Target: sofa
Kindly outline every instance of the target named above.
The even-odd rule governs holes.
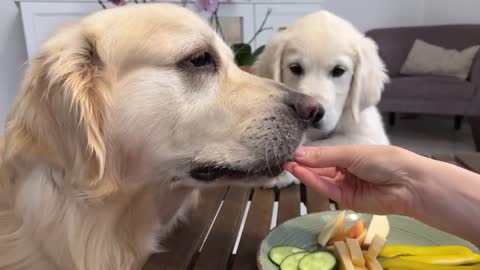
[[[436,76],[405,76],[399,73],[416,39],[420,39],[426,42],[449,49],[461,50],[476,45],[480,45],[480,25],[441,25],[437,26],[424,26],[372,29],[365,34],[378,44],[380,55],[386,65],[390,79],[390,83],[386,87],[378,107],[382,112],[397,113],[422,113],[458,116],[466,116],[470,121],[474,135],[477,151],[480,151],[480,94],[480,53],[477,54],[474,60],[467,80],[463,80],[452,77]]]

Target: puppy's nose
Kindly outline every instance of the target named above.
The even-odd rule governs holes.
[[[316,123],[320,122],[320,121],[323,117],[325,113],[324,107],[320,106],[317,112],[317,113],[314,118],[313,122]]]
[[[323,117],[324,111],[320,104],[312,97],[298,93],[293,92],[289,94],[286,102],[288,106],[292,108],[299,117],[304,120],[309,122],[316,121],[317,118],[321,119]],[[317,116],[320,112],[321,116]]]

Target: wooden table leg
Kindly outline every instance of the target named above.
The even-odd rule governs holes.
[[[464,117],[463,115],[455,115],[454,118],[454,130],[460,130],[461,128]]]
[[[475,144],[476,151],[479,152],[480,152],[480,116],[470,116],[469,118],[469,122],[471,127],[473,139]]]
[[[389,125],[391,126],[395,126],[396,120],[396,113],[394,112],[390,112],[389,115],[388,120],[389,118]]]

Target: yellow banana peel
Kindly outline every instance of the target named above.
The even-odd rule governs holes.
[[[431,256],[461,254],[473,254],[473,252],[468,248],[464,246],[423,246],[401,245],[393,245],[391,246],[384,246],[379,255],[380,256],[386,258],[392,258],[398,256]]]
[[[480,270],[480,266],[473,265],[467,266],[445,265],[438,265],[412,261],[408,261],[400,259],[392,259],[381,262],[382,267],[387,270]]]

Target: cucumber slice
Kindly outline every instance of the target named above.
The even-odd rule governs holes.
[[[269,253],[269,257],[272,262],[279,266],[280,266],[281,262],[287,257],[292,254],[302,252],[306,252],[306,250],[300,248],[289,246],[278,246],[280,247],[275,247],[270,250]]]
[[[300,260],[299,265],[299,269],[302,270],[331,270],[336,269],[337,264],[337,260],[335,256],[332,254],[328,252],[321,251],[319,252],[312,253],[308,255],[307,255]]]
[[[281,262],[280,267],[281,270],[298,270],[298,265],[300,260],[305,256],[309,254],[309,252],[298,252],[300,253],[295,253],[288,256]]]

